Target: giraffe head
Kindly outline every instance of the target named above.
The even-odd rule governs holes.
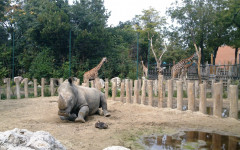
[[[191,59],[197,59],[198,57],[197,53],[196,52],[193,54],[193,58]]]
[[[107,63],[107,57],[103,57],[102,61],[105,62],[106,61]]]

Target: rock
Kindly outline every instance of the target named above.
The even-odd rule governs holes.
[[[52,137],[50,133],[43,131],[32,132],[25,129],[21,129],[15,128],[15,129],[3,132],[0,132],[0,149],[3,150],[16,150],[14,149],[21,150],[36,150],[34,149],[41,150],[51,150],[55,149],[62,150],[66,150],[66,148],[58,141],[53,137]]]
[[[130,150],[130,149],[120,146],[112,146],[108,147],[103,149],[104,150]]]
[[[101,129],[107,129],[108,127],[108,125],[106,123],[98,121],[99,122],[95,123],[95,127]]]

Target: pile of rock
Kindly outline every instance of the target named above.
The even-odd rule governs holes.
[[[52,137],[50,133],[43,131],[32,132],[25,129],[21,129],[15,128],[15,129],[3,132],[0,132],[0,149],[3,150],[13,149],[24,150],[52,150],[56,149],[61,150],[66,150],[66,148],[58,141],[53,137]]]

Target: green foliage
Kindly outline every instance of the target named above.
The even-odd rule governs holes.
[[[39,80],[39,82],[41,78],[46,78],[51,77],[51,76],[53,72],[54,66],[53,62],[53,58],[48,48],[44,48],[46,49],[43,49],[43,51],[39,53],[33,61],[30,68],[29,72],[30,76]]]

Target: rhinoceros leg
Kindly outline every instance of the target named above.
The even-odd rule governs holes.
[[[102,108],[104,116],[107,117],[111,116],[112,115],[108,112],[107,107],[107,103],[105,97],[105,96],[103,93],[100,98],[100,105]]]
[[[60,119],[63,120],[75,121],[76,117],[77,118],[76,114],[71,114],[68,116],[60,116]]]
[[[88,106],[85,106],[81,107],[79,111],[78,116],[75,120],[75,122],[79,122],[84,123],[85,122],[84,118],[88,115],[89,111],[89,107]]]

